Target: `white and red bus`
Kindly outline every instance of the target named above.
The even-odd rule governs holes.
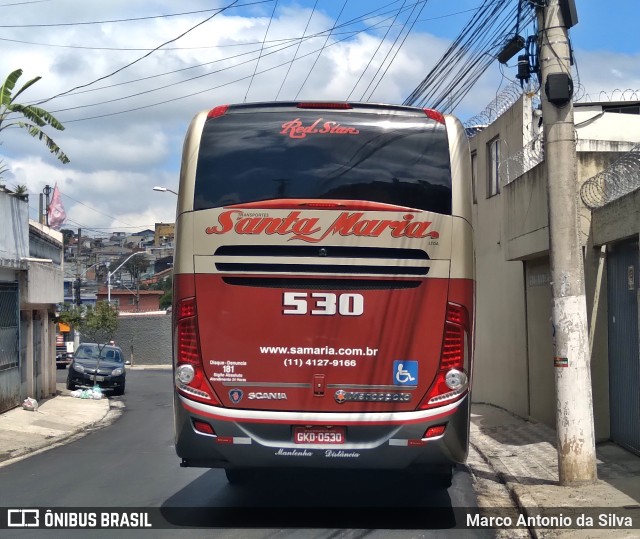
[[[464,462],[468,451],[474,307],[474,258],[471,219],[471,179],[469,146],[462,124],[456,119],[434,111],[402,106],[352,103],[271,103],[225,105],[197,114],[188,129],[183,152],[176,221],[173,310],[174,323],[175,445],[183,466],[225,468],[229,482],[247,480],[257,468],[311,468],[392,469],[428,474],[436,484],[450,485],[453,465]]]

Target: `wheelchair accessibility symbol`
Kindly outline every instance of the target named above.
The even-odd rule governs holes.
[[[398,385],[402,386],[407,385],[418,385],[418,361],[395,360],[393,365],[394,375],[394,385]]]

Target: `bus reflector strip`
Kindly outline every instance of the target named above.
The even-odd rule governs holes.
[[[389,446],[404,447],[412,447],[428,445],[426,440],[418,439],[389,439]]]
[[[217,443],[221,444],[244,445],[252,445],[252,440],[248,437],[240,437],[222,436],[218,436],[216,440]]]

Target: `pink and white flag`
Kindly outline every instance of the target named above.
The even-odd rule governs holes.
[[[54,187],[52,198],[47,210],[48,214],[48,225],[56,230],[60,228],[66,219],[66,213],[64,209],[60,193],[56,183]]]

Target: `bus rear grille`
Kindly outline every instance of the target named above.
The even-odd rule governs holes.
[[[241,277],[224,277],[222,281],[226,284],[236,286],[245,286],[267,288],[279,288],[313,290],[375,290],[398,289],[410,289],[419,287],[422,281],[409,280],[353,279],[292,278],[287,277],[283,278]]]
[[[340,246],[289,246],[236,245],[219,247],[214,253],[215,267],[220,272],[263,273],[291,273],[373,275],[391,275],[424,276],[428,274],[430,268],[423,263],[430,259],[424,250],[403,248],[399,249],[387,248]]]
[[[251,264],[243,263],[216,263],[216,269],[222,272],[241,272],[264,273],[306,273],[333,274],[337,273],[348,274],[404,275],[423,276],[428,274],[429,267],[386,266],[342,265],[322,265],[300,264],[263,264],[255,263]]]
[[[403,259],[414,260],[429,260],[429,255],[422,249],[400,248],[358,247],[350,246],[313,246],[309,245],[285,246],[255,245],[228,245],[219,247],[213,255],[220,256],[285,257],[289,258],[304,257],[355,258],[379,258],[393,260]]]

